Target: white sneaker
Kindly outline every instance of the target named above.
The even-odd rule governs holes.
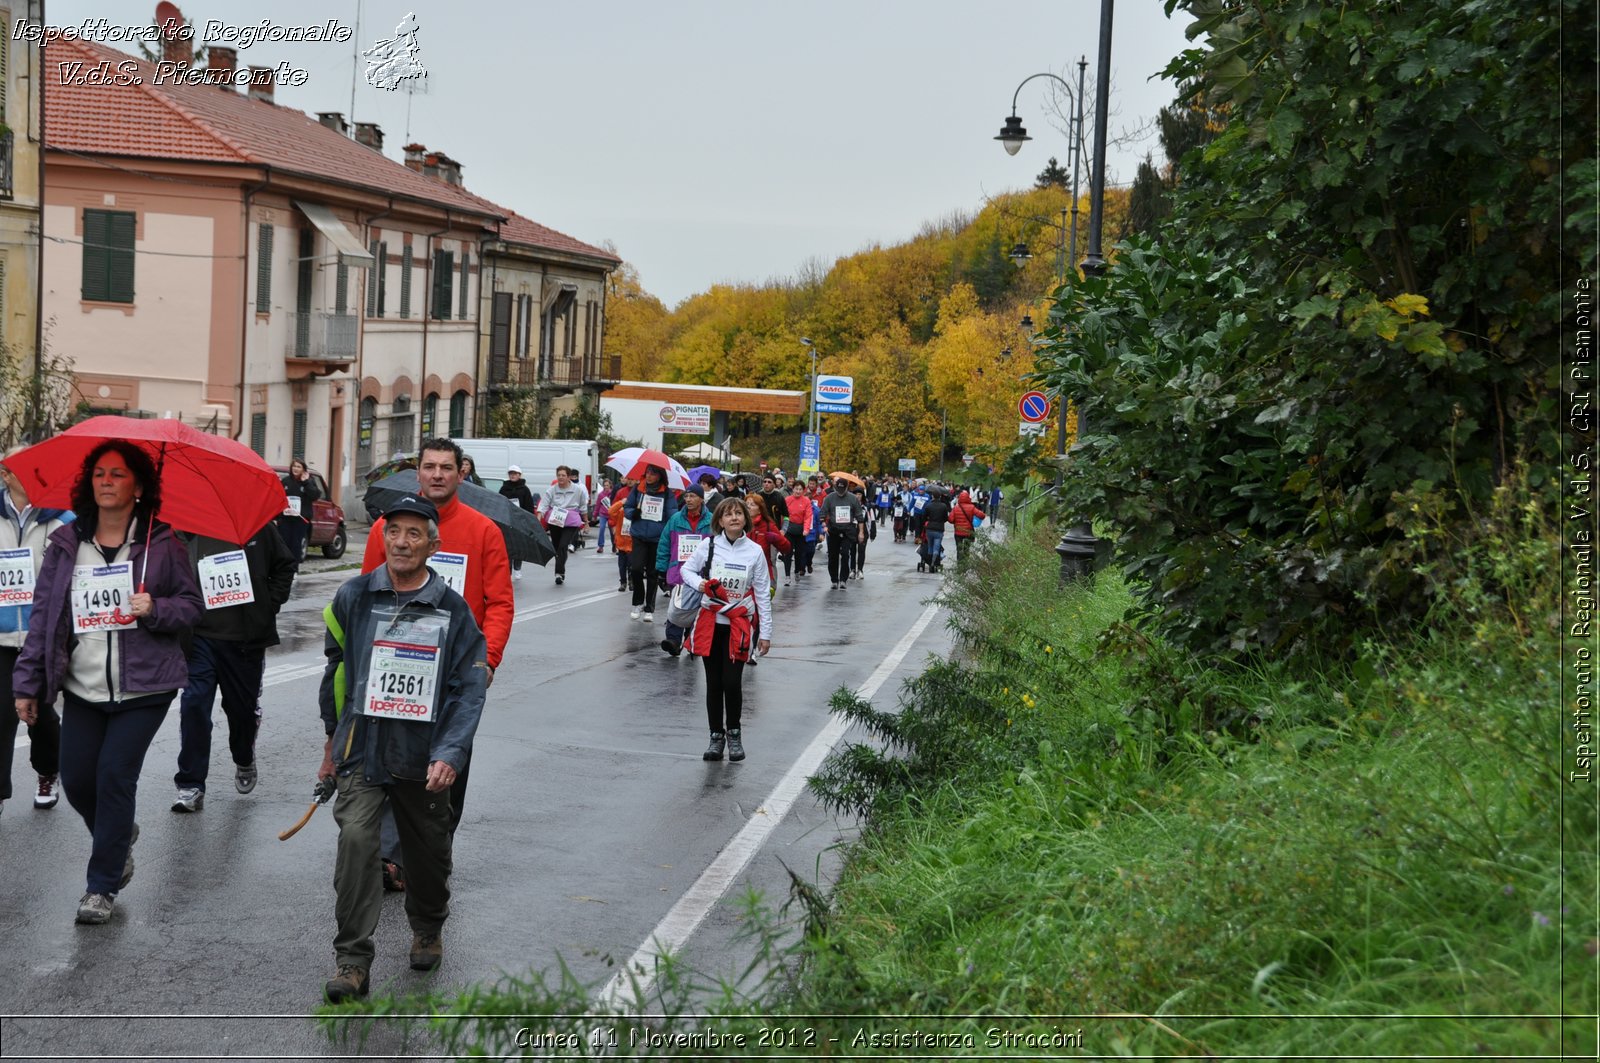
[[[644,623],[648,624],[653,623],[653,613],[647,611],[643,613],[641,618]]]
[[[639,609],[635,609],[630,612],[630,620],[639,620],[641,617],[641,612]]]
[[[171,810],[177,813],[192,813],[200,811],[203,806],[204,792],[198,788],[190,787],[188,788],[178,788]]]
[[[521,570],[516,570],[513,574],[513,579],[519,581],[523,579],[523,574]]]

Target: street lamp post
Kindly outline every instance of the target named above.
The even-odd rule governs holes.
[[[817,431],[816,391],[817,373],[817,355],[813,341],[807,338],[801,338],[800,342],[808,349],[811,365],[811,380],[808,419],[808,432],[815,435]]]
[[[1092,164],[1090,199],[1089,246],[1080,268],[1089,276],[1100,276],[1107,267],[1102,252],[1102,236],[1107,123],[1114,0],[1101,0],[1097,68],[1096,126]],[[1063,581],[1084,578],[1094,570],[1099,543],[1088,517],[1084,516],[1064,535],[1056,550],[1061,559],[1061,573]],[[1015,155],[1023,143],[1030,139],[1015,112],[1017,97],[1014,93],[1013,114],[1006,119],[1001,133],[998,137],[1009,154]],[[1078,143],[1074,145],[1074,178],[1073,211],[1077,210],[1078,150],[1081,146],[1084,59],[1079,60],[1079,88],[1076,99],[1078,114]],[[1058,425],[1058,457],[1064,454],[1066,408],[1063,400]],[[1035,74],[1024,80],[1016,92],[1031,79],[1043,76],[1052,77],[1071,91],[1064,80],[1053,74]],[[1078,429],[1080,440],[1084,432],[1085,421],[1080,403]],[[1076,238],[1076,220],[1074,216],[1073,242]],[[1058,488],[1062,481],[1058,470]],[[1075,245],[1071,257],[1076,258]]]

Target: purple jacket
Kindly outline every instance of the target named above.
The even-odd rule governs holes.
[[[203,601],[184,547],[166,525],[155,524],[144,588],[153,596],[153,612],[121,630],[120,685],[123,690],[150,692],[173,690],[186,686],[188,669],[179,634],[194,627],[203,612]],[[73,522],[51,534],[35,589],[34,608],[28,634],[12,678],[15,697],[37,698],[43,705],[52,703],[63,686],[69,670],[72,625],[69,595],[81,535],[89,531]],[[129,549],[137,589],[146,550],[146,538],[141,533]]]

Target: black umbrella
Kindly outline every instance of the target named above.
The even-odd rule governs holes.
[[[555,548],[549,536],[535,515],[523,509],[512,500],[493,491],[462,481],[457,490],[457,497],[461,503],[491,519],[502,531],[511,560],[531,562],[544,567],[555,555]],[[415,470],[404,470],[367,487],[363,502],[370,517],[375,522],[392,503],[405,496],[421,497],[419,478]]]

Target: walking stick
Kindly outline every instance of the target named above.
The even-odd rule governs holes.
[[[308,823],[317,809],[331,799],[335,792],[335,780],[331,777],[320,779],[313,792],[313,800],[307,811],[298,822],[278,835],[279,841],[285,841],[292,837]]]

